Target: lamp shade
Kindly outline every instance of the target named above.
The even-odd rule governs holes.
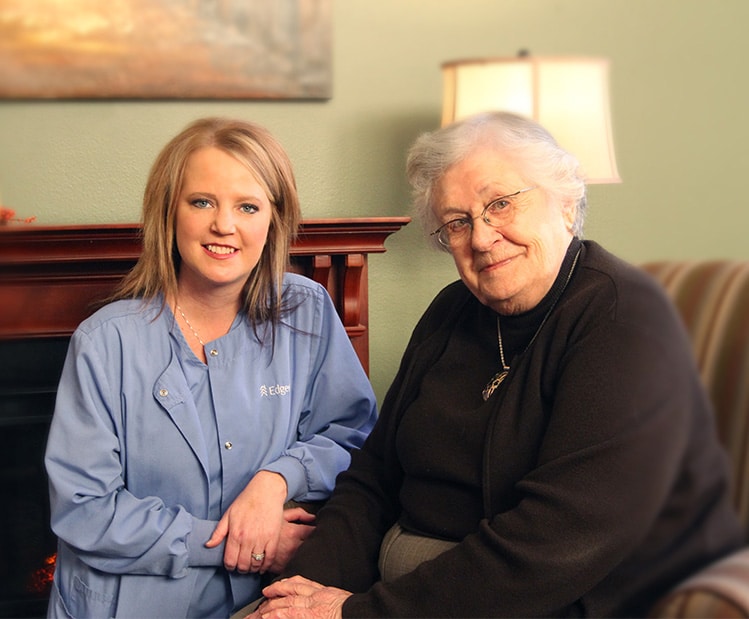
[[[617,168],[613,144],[610,115],[608,78],[609,62],[605,59],[519,56],[514,58],[503,58],[451,61],[442,64],[443,82],[443,126],[472,114],[485,111],[507,111],[531,118],[546,128],[556,139],[560,145],[579,159],[587,183],[612,183],[621,182]]]

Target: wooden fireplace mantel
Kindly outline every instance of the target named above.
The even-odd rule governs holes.
[[[107,297],[122,277],[136,262],[141,250],[140,227],[135,224],[42,227],[33,225],[0,227],[0,339],[31,339],[69,336],[80,322],[91,313],[95,303]],[[292,270],[307,276],[325,286],[331,296],[365,370],[369,371],[368,304],[368,254],[385,252],[384,241],[411,220],[406,217],[383,218],[313,219],[304,221],[291,251]]]

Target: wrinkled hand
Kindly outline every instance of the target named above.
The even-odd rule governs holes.
[[[265,573],[276,560],[282,528],[285,523],[283,516],[283,506],[286,496],[287,488],[285,480],[281,475],[267,471],[261,471],[256,474],[223,515],[206,546],[210,548],[217,546],[226,538],[224,553],[224,564],[226,569],[230,571],[236,570],[241,573],[256,572]],[[264,555],[261,559],[253,558],[253,555]]]
[[[268,565],[267,570],[273,573],[278,574],[282,572],[301,544],[314,530],[315,515],[308,512],[300,507],[283,510],[283,522],[277,550],[273,561]]]
[[[247,619],[342,619],[342,604],[352,593],[333,587],[327,587],[300,576],[294,577],[278,581],[270,585],[263,590],[263,595],[268,599],[253,613]]]

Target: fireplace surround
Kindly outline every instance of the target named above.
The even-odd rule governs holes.
[[[138,225],[119,224],[96,226],[8,226],[0,228],[0,495],[3,499],[0,514],[0,617],[40,617],[45,615],[57,541],[49,528],[49,506],[43,454],[58,382],[70,335],[80,321],[91,313],[96,302],[106,297],[140,254],[140,229]],[[410,221],[408,217],[306,220],[292,249],[291,270],[305,275],[327,287],[364,369],[369,372],[368,281],[368,254],[385,252],[385,239]]]

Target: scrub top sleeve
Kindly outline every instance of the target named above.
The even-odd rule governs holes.
[[[310,353],[309,381],[304,411],[301,415],[296,442],[283,454],[299,462],[304,473],[305,495],[290,497],[300,500],[324,500],[333,489],[336,476],[350,464],[350,450],[361,446],[374,425],[377,413],[375,396],[365,372],[327,292],[322,288],[318,297],[317,312],[319,323]],[[290,487],[296,484],[296,475],[287,478]]]

